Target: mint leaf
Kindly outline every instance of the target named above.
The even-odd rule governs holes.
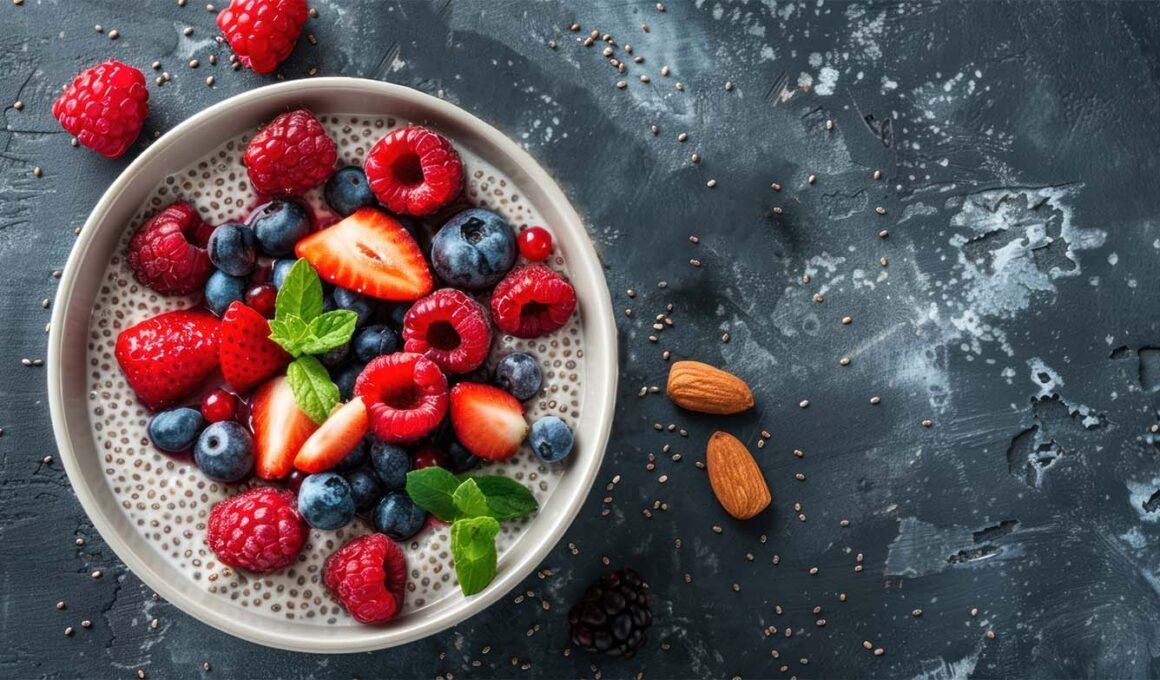
[[[299,259],[291,268],[277,295],[275,313],[275,319],[282,320],[294,315],[304,322],[310,321],[323,312],[323,293],[321,280],[311,265],[304,259]]]
[[[341,400],[337,386],[332,382],[326,369],[314,356],[300,356],[290,364],[287,370],[287,377],[297,404],[311,419],[320,424],[324,422],[333,408]]]
[[[482,591],[495,577],[497,569],[497,554],[495,539],[500,529],[499,522],[492,517],[477,517],[457,520],[451,525],[450,542],[456,575],[463,594],[470,596]]]
[[[333,310],[315,317],[308,323],[306,335],[301,344],[301,351],[305,354],[321,354],[338,347],[350,341],[356,329],[358,314],[349,310]]]
[[[510,478],[496,475],[472,477],[471,478],[485,497],[491,516],[498,520],[507,520],[530,514],[538,509],[538,504],[532,492],[524,485]]]
[[[441,467],[430,467],[408,472],[406,476],[406,491],[414,503],[443,521],[453,521],[457,515],[456,506],[452,496],[461,482],[451,473]]]
[[[462,517],[471,517],[492,516],[490,510],[487,499],[474,480],[469,478],[460,484],[453,494],[454,505]]]
[[[308,337],[308,324],[299,317],[294,315],[290,315],[281,319],[274,319],[269,322],[271,330],[270,338],[294,357],[304,353],[302,348]]]

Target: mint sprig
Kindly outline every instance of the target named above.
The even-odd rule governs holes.
[[[451,522],[451,549],[457,577],[464,595],[473,595],[487,586],[495,577],[497,554],[495,544],[501,521],[521,517],[537,510],[539,505],[529,489],[515,480],[501,476],[455,476],[438,466],[411,471],[407,475],[406,492],[417,505],[444,521]]]
[[[357,327],[357,314],[349,310],[334,310],[323,313],[324,301],[322,282],[314,268],[304,259],[299,259],[291,268],[277,295],[274,319],[270,321],[270,338],[295,358],[288,368],[287,375],[298,406],[320,425],[340,399],[339,392],[326,369],[314,356],[349,343]]]

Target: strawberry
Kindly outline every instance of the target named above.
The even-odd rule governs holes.
[[[233,301],[221,319],[221,338],[219,354],[222,373],[227,383],[235,389],[242,392],[249,390],[282,370],[293,359],[283,348],[269,338],[270,330],[268,321],[256,310],[238,301]]]
[[[172,311],[151,318],[122,331],[116,339],[115,356],[131,387],[148,408],[155,411],[174,404],[194,391],[218,366],[218,355],[220,322],[209,312],[201,310]]]
[[[494,461],[504,460],[514,455],[527,435],[528,426],[523,417],[524,409],[515,397],[499,388],[479,383],[461,382],[451,389],[450,410],[452,427],[459,442],[473,454],[484,459]]]
[[[308,473],[316,473],[328,470],[336,465],[359,444],[369,428],[369,420],[366,407],[361,397],[356,397],[349,402],[335,408],[324,423],[309,437],[299,450],[294,460],[294,465],[298,470]]]
[[[295,251],[298,256],[307,260],[323,279],[338,286],[375,298],[398,301],[413,301],[429,293],[433,287],[433,279],[429,268],[416,242],[401,224],[385,212],[372,207],[363,207],[333,226],[317,232],[298,242]]]
[[[259,477],[271,480],[286,477],[293,468],[295,457],[302,446],[318,428],[317,424],[298,407],[287,378],[282,375],[267,382],[259,388],[252,398],[250,406],[256,458],[256,472]]]

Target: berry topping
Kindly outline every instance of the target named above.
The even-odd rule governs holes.
[[[364,167],[370,186],[380,202],[393,212],[406,215],[422,216],[433,213],[460,195],[463,183],[463,169],[458,153],[446,138],[422,127],[413,126],[393,130],[375,144],[366,156]]]
[[[491,310],[496,326],[504,332],[520,338],[537,338],[555,331],[564,326],[570,317],[576,305],[576,295],[573,286],[560,274],[544,265],[535,264],[516,267],[496,286],[491,299]]]
[[[421,355],[403,352],[381,357],[370,362],[356,380],[355,395],[364,398],[370,417],[370,426],[377,438],[390,443],[400,443],[413,441],[433,432],[448,411],[448,391],[446,378],[437,365]]]
[[[325,281],[357,293],[380,299],[403,301],[415,300],[430,292],[433,286],[431,273],[416,242],[399,222],[384,212],[374,208],[362,208],[333,226],[315,233],[299,242],[295,249],[299,257],[306,259]]]
[[[487,357],[491,342],[491,327],[484,306],[459,290],[447,288],[438,290],[415,303],[405,315],[403,333],[405,351],[422,354],[448,373],[465,373],[479,367]]]
[[[504,460],[514,455],[527,435],[528,426],[523,417],[523,408],[517,399],[508,393],[494,386],[467,382],[458,383],[451,391],[450,408],[452,427],[459,442],[474,455],[490,461]]]
[[[221,317],[234,302],[241,303],[245,296],[246,282],[244,278],[230,275],[218,270],[212,273],[206,284],[204,292],[205,305],[215,314]]]
[[[312,225],[309,211],[297,202],[278,199],[267,203],[256,209],[249,217],[249,222],[255,233],[259,246],[263,253],[277,257],[292,255],[296,243],[311,233]],[[271,281],[279,288],[296,259],[280,259],[275,263],[271,275]]]
[[[346,473],[345,477],[352,491],[353,498],[358,511],[366,511],[375,506],[381,498],[384,490],[379,479],[374,471],[364,467]]]
[[[431,243],[431,255],[432,265],[437,275],[448,285],[469,290],[481,290],[494,286],[515,264],[517,256],[516,237],[510,225],[501,217],[493,212],[477,208],[460,212],[449,220],[437,233]]]
[[[401,341],[397,333],[387,325],[371,325],[360,331],[353,340],[353,347],[358,360],[368,362],[379,356],[394,353],[400,348]]]
[[[323,183],[330,176],[337,158],[336,146],[318,120],[308,111],[301,109],[280,115],[263,128],[248,144],[244,154],[244,164],[253,187],[261,194],[297,196]]]
[[[406,475],[411,469],[411,458],[407,451],[399,446],[376,440],[371,447],[370,456],[372,466],[386,490],[401,490],[405,488]]]
[[[533,423],[528,436],[529,443],[534,453],[543,461],[549,463],[557,463],[565,459],[570,453],[573,447],[573,433],[567,424],[557,416],[545,416]]]
[[[573,645],[590,652],[601,652],[611,656],[630,658],[647,642],[646,632],[653,620],[648,601],[648,586],[633,569],[622,569],[599,579],[586,590],[581,601],[573,607],[569,613],[570,634]]]
[[[441,467],[447,469],[450,467],[448,457],[442,452],[437,449],[430,447],[424,447],[415,452],[413,456],[411,465],[413,469],[417,470],[432,467]]]
[[[118,362],[130,386],[149,409],[158,410],[174,404],[190,394],[218,367],[219,321],[207,312],[196,310],[168,312],[144,321],[121,332],[117,338],[115,353]]]
[[[528,400],[538,392],[542,384],[542,370],[537,361],[532,355],[522,352],[514,352],[504,356],[498,363],[495,370],[494,379],[495,384],[522,401]]]
[[[355,312],[357,316],[357,326],[360,327],[366,324],[375,310],[377,304],[374,299],[344,288],[338,287],[333,290],[333,299],[336,308]]]
[[[363,467],[368,461],[370,444],[366,438],[362,438],[335,466],[335,470],[342,472],[348,472]]]
[[[207,541],[210,548],[222,563],[232,567],[259,573],[274,571],[293,564],[307,537],[307,527],[297,510],[294,492],[267,487],[258,487],[218,503],[212,509],[208,520]]]
[[[354,516],[356,508],[352,489],[346,479],[340,475],[332,472],[325,472],[318,474],[311,474],[302,481],[298,493],[298,509],[307,523],[316,528],[326,530],[340,529],[350,523]]]
[[[260,74],[272,73],[291,53],[308,16],[307,0],[232,0],[227,8],[217,15],[217,25],[242,64]]]
[[[276,301],[278,289],[272,284],[268,283],[264,283],[252,287],[246,291],[244,300],[247,306],[251,307],[265,318],[269,319],[274,318],[276,311]]]
[[[519,253],[529,261],[538,262],[547,259],[553,250],[553,242],[551,234],[544,227],[534,226],[522,231],[518,237]]]
[[[258,389],[252,398],[250,406],[256,457],[256,472],[259,477],[270,480],[284,478],[292,471],[295,457],[303,444],[319,426],[298,407],[286,376],[280,376],[267,382]]]
[[[212,424],[201,433],[194,451],[195,462],[204,475],[212,480],[227,483],[238,482],[248,476],[253,468],[254,463],[253,440],[249,431],[239,423],[230,420]]]
[[[226,421],[235,419],[237,410],[238,400],[236,396],[222,389],[218,389],[210,392],[203,397],[200,407],[201,414],[206,422],[211,423]]]
[[[374,510],[373,519],[376,530],[398,541],[405,540],[416,534],[423,526],[427,517],[426,511],[416,505],[406,493],[401,491],[391,491],[385,495]]]
[[[356,398],[336,408],[322,425],[307,439],[298,452],[293,462],[297,469],[310,473],[317,473],[331,469],[343,461],[347,455],[357,448],[361,447],[363,436],[368,432],[368,418],[366,408],[361,398]]]
[[[182,407],[160,412],[150,420],[147,430],[150,439],[155,447],[163,452],[176,453],[185,451],[192,447],[204,425],[204,420],[200,412],[192,408]]]
[[[362,207],[376,206],[377,199],[370,187],[363,169],[356,166],[346,166],[335,172],[327,182],[324,189],[324,195],[326,202],[333,212],[341,216],[346,217]]]
[[[139,70],[116,60],[109,60],[81,72],[56,100],[52,108],[53,115],[67,132],[76,137],[81,144],[111,159],[119,158],[137,138],[149,111],[148,102],[149,96],[144,76]]]
[[[210,259],[216,268],[228,274],[241,277],[249,275],[254,269],[257,259],[256,238],[252,229],[239,223],[224,223],[215,228],[207,242],[207,251]]]
[[[206,228],[195,208],[185,201],[178,201],[157,213],[135,232],[128,245],[127,260],[137,280],[162,295],[184,295],[200,290],[206,283],[213,270],[213,265],[206,250],[198,243]]]
[[[345,545],[329,557],[324,566],[323,579],[326,586],[356,621],[365,624],[379,624],[387,622],[397,614],[402,606],[407,578],[406,559],[401,549],[383,534],[368,534]]]
[[[239,302],[232,302],[223,316],[221,324],[220,360],[222,373],[227,383],[236,390],[245,392],[281,371],[293,358],[280,346],[270,339],[270,328],[268,320],[257,311]]]

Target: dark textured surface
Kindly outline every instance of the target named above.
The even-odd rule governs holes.
[[[588,222],[622,315],[622,387],[613,436],[598,486],[561,546],[544,563],[554,573],[457,628],[399,650],[320,658],[268,650],[234,640],[155,600],[92,531],[60,468],[40,461],[54,453],[42,369],[20,363],[44,354],[45,299],[88,211],[124,165],[72,147],[50,116],[51,98],[78,69],[112,55],[146,70],[159,58],[175,80],[153,91],[147,137],[204,107],[270,80],[229,69],[204,3],[1,0],[0,9],[0,270],[3,274],[0,404],[0,676],[25,677],[197,677],[207,659],[215,677],[521,676],[553,677],[646,676],[1118,677],[1160,675],[1160,467],[1152,434],[1160,401],[1160,330],[1156,316],[1160,225],[1156,169],[1160,12],[1144,4],[1006,3],[883,4],[675,2],[662,14],[650,2],[560,3],[317,0],[316,47],[302,42],[282,73],[366,75],[438,93],[521,140],[558,179]],[[628,663],[566,654],[566,606],[603,570],[602,558],[637,567],[651,584],[656,621],[648,648]],[[664,385],[663,349],[730,367],[756,386],[757,411],[727,420],[679,415],[660,395],[636,396],[642,386]],[[723,515],[695,462],[717,426],[750,443],[774,490],[774,508],[742,526]],[[646,60],[619,77],[598,50],[577,45],[572,20],[631,44]],[[652,318],[671,303],[675,325],[650,342]],[[774,436],[760,452],[754,446],[764,428]],[[672,421],[689,434],[653,430]]]

